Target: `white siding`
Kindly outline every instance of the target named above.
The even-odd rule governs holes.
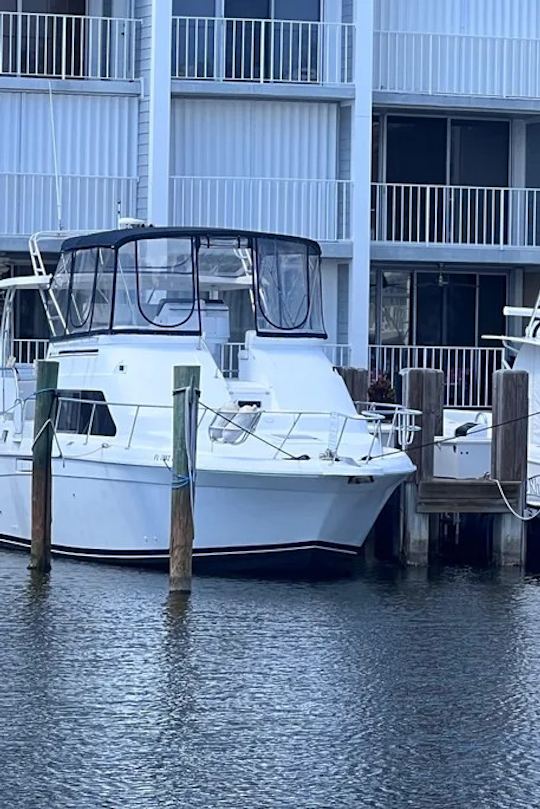
[[[276,101],[174,99],[172,109],[171,172],[172,176],[219,177],[251,177],[321,179],[332,179],[336,177],[337,104]]]
[[[535,38],[540,36],[540,3],[535,0],[375,0],[375,31],[418,31],[430,33],[463,34],[486,36],[517,37]]]
[[[138,128],[138,158],[139,180],[137,198],[137,216],[146,219],[147,215],[148,189],[149,137],[149,103],[148,94],[151,57],[151,32],[152,0],[135,0],[135,17],[141,20],[140,26],[137,65],[137,75],[141,77],[143,93],[139,103]]]
[[[0,172],[18,171],[20,148],[20,135],[21,119],[20,112],[22,97],[20,93],[0,93],[0,120],[2,123],[0,141],[1,146],[0,151]],[[36,122],[34,122],[34,132],[36,127]],[[39,128],[41,130],[41,124]]]
[[[52,94],[57,151],[58,185],[56,180],[49,93],[40,92],[2,92],[0,96],[0,115],[2,122],[2,147],[0,151],[0,234],[28,234],[33,231],[58,227],[57,188],[62,202],[62,227],[67,228],[100,228],[115,226],[119,212],[123,215],[134,215],[137,169],[136,159],[137,97],[127,96]]]
[[[132,177],[137,175],[136,154],[137,98],[118,96],[64,95],[54,94],[52,98],[58,158],[58,170],[60,174]],[[26,173],[46,174],[54,172],[53,145],[49,95],[42,93],[25,93],[20,95],[20,135],[19,160],[11,166],[11,171]]]
[[[501,97],[506,98],[540,98],[540,2],[536,0],[417,0],[378,0],[376,7],[374,48],[374,89],[393,92]]]

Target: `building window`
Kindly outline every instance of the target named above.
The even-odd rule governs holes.
[[[58,395],[58,405],[56,429],[59,433],[67,433],[111,437],[116,435],[116,427],[108,407],[105,403],[104,392],[88,390],[59,390]]]

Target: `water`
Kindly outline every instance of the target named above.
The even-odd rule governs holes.
[[[55,561],[50,582],[32,582],[24,555],[0,552],[0,806],[21,809],[207,807],[296,807],[378,807],[382,809],[529,808],[540,805],[540,589],[536,580],[483,571],[404,572],[381,568],[352,581],[317,583],[266,582],[197,578],[189,601],[168,599],[166,575]]]

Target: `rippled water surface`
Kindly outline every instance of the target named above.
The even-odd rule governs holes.
[[[166,575],[55,561],[50,580],[40,584],[29,576],[26,556],[0,552],[0,806],[21,808],[110,807],[378,807],[382,809],[458,807],[534,807],[540,805],[540,589],[536,580],[488,572],[450,571],[429,574],[380,568],[350,582],[297,583],[198,578],[189,601],[169,600]]]

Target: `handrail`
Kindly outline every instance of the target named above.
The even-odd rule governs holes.
[[[481,186],[372,182],[372,207],[371,238],[376,242],[409,243],[460,246],[491,247],[540,247],[540,189],[504,186]]]
[[[0,75],[11,75],[63,79],[134,80],[136,76],[136,32],[141,20],[128,17],[110,17],[91,15],[75,15],[34,12],[2,11],[0,15]]]
[[[200,409],[197,425],[201,428],[206,416],[210,416],[209,435],[212,446],[215,442],[211,432],[217,418],[222,417],[237,430],[274,448],[274,460],[281,453],[292,455],[284,449],[288,442],[293,439],[298,426],[303,419],[309,418],[326,419],[328,430],[328,446],[320,455],[321,460],[336,461],[348,425],[355,423],[367,424],[371,440],[369,450],[359,463],[366,463],[373,459],[373,450],[377,441],[383,447],[382,427],[385,415],[375,412],[364,412],[353,415],[327,411],[257,410],[252,413],[256,417],[248,428],[234,420],[247,414],[233,407],[216,410],[199,401]],[[112,416],[117,408],[136,409],[127,432],[127,443],[123,446],[127,450],[132,447],[136,427],[141,410],[161,410],[172,415],[172,405],[162,405],[90,400],[59,394],[54,429],[58,433],[58,424],[62,402],[73,402],[79,405],[91,405],[91,413],[85,433],[66,433],[71,436],[78,435],[83,437],[86,446],[92,437],[101,442],[106,438],[108,447],[115,443],[120,445],[121,434],[126,435],[126,430],[113,436],[91,435],[97,407],[107,407]],[[398,406],[389,429],[386,446],[395,446],[394,438],[402,448],[412,441],[413,433],[419,429],[414,422],[419,412]],[[275,429],[259,429],[265,417],[279,417],[292,418],[293,423],[283,436],[275,433]],[[21,436],[26,421],[24,414],[28,403],[35,395],[24,400],[17,399],[15,404],[21,407]],[[267,437],[282,439],[279,444],[272,444]],[[316,432],[322,435],[320,426]]]
[[[339,241],[349,239],[351,231],[352,185],[350,180],[318,178],[202,176],[187,176],[173,175],[169,183],[171,220],[195,227],[241,228],[306,236],[321,241]]]
[[[332,85],[348,85],[353,83],[355,27],[352,23],[252,18],[174,16],[172,23],[172,78],[183,80],[199,80]]]

